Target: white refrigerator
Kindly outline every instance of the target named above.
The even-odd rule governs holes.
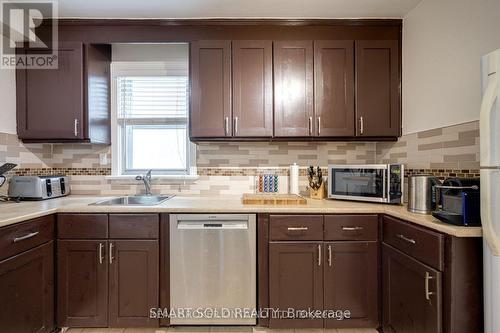
[[[483,57],[482,62],[482,81],[483,97],[480,114],[480,144],[481,218],[483,229],[483,254],[484,276],[484,309],[485,333],[500,333],[500,81],[500,49]]]

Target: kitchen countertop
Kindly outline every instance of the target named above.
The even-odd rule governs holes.
[[[332,200],[320,200],[308,199],[306,205],[243,205],[240,196],[220,196],[214,197],[192,196],[176,196],[159,205],[153,206],[91,206],[90,204],[110,197],[84,196],[70,196],[62,198],[43,201],[12,203],[0,203],[0,227],[55,213],[311,213],[324,214],[345,213],[357,214],[370,213],[385,214],[408,221],[448,234],[459,237],[482,237],[481,227],[465,227],[455,226],[443,223],[430,215],[415,214],[407,211],[406,206],[386,205],[382,204]]]

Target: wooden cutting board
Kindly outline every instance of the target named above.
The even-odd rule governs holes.
[[[300,195],[290,194],[255,194],[245,193],[242,198],[243,204],[254,205],[303,205],[307,204],[307,200]]]

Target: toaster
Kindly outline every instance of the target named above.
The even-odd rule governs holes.
[[[69,179],[65,176],[13,176],[10,181],[8,193],[9,197],[16,197],[25,200],[42,200],[60,197],[68,195],[70,192]]]

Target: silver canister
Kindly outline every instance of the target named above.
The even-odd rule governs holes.
[[[436,209],[436,203],[437,201],[435,185],[441,184],[440,180],[436,177],[431,175],[422,174],[420,175],[413,175],[408,178],[408,204],[407,208],[409,212],[424,214],[429,214]]]

